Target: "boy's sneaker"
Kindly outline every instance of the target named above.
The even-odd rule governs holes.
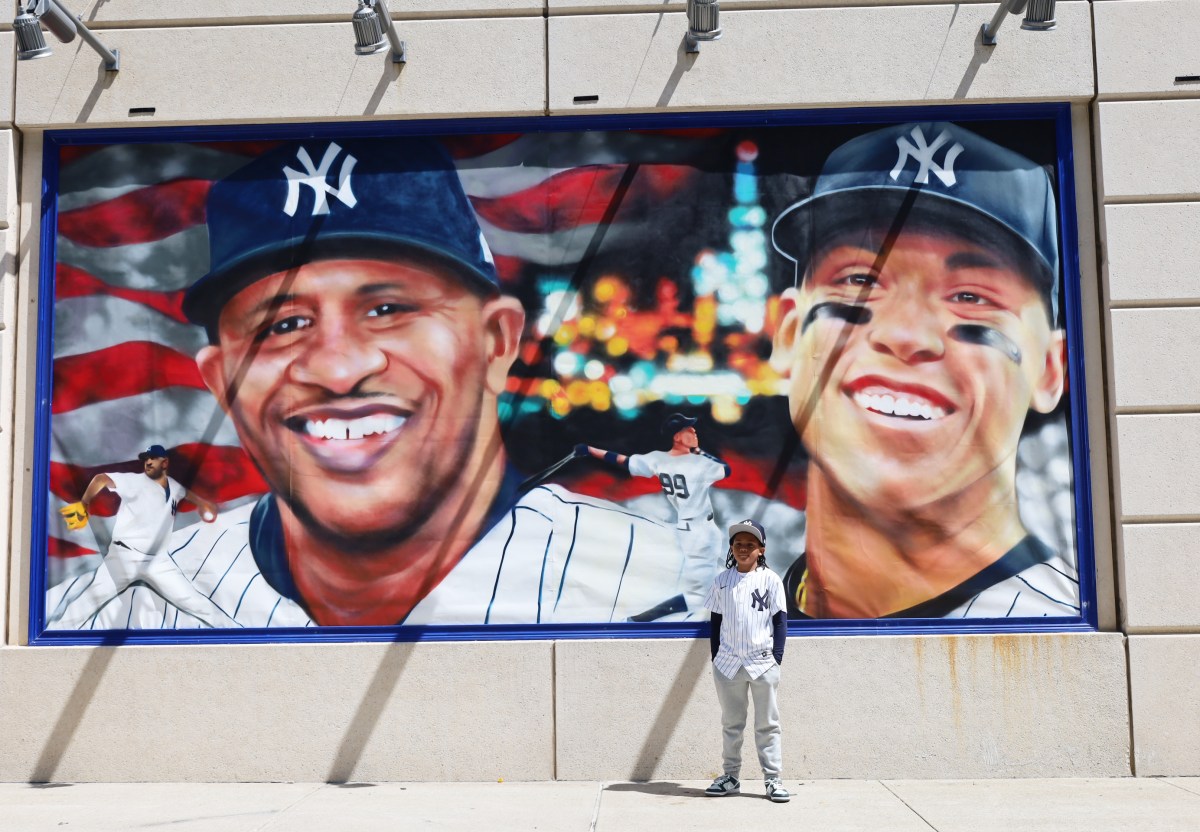
[[[776,777],[765,781],[765,791],[766,795],[772,802],[783,803],[790,801],[790,794],[783,785],[782,781]]]
[[[740,782],[737,778],[724,774],[715,779],[711,785],[705,790],[705,794],[709,796],[724,796],[732,794],[736,794],[740,792]]]

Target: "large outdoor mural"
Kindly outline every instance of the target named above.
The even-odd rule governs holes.
[[[640,624],[704,620],[703,594],[727,558],[726,526],[753,517],[768,529],[767,561],[785,579],[790,619],[1081,618],[1067,353],[1054,119],[1029,119],[413,136],[326,135],[301,139],[65,145],[51,161],[57,197],[48,461],[43,622],[48,631],[426,625]]]

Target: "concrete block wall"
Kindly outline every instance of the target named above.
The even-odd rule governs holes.
[[[1110,407],[1115,425],[1113,449],[1121,625],[1129,635],[1129,668],[1135,773],[1161,775],[1200,771],[1200,568],[1196,568],[1200,549],[1200,426],[1200,282],[1197,278],[1200,261],[1200,152],[1194,140],[1200,132],[1200,83],[1185,77],[1200,75],[1200,8],[1187,0],[1098,0],[1094,4],[1097,98],[1094,106],[1097,154],[1097,185],[1110,342]]]
[[[995,3],[879,0],[723,0],[724,39],[690,58],[683,53],[684,3],[637,0],[392,0],[411,59],[399,70],[385,56],[353,56],[349,0],[214,0],[198,5],[135,0],[67,0],[123,58],[120,74],[107,74],[87,45],[54,43],[55,55],[14,68],[11,31],[0,31],[0,153],[6,257],[0,279],[0,506],[0,535],[9,566],[0,572],[0,745],[0,780],[492,779],[704,777],[717,765],[716,707],[701,644],[688,640],[388,645],[344,644],[71,648],[26,647],[35,320],[42,131],[49,128],[849,106],[976,102],[1072,101],[1092,470],[1100,633],[1045,636],[943,636],[792,639],[785,669],[784,715],[789,777],[1104,776],[1138,774],[1200,774],[1199,612],[1191,552],[1200,539],[1200,483],[1191,434],[1200,431],[1194,376],[1200,170],[1192,137],[1200,126],[1200,86],[1175,83],[1175,75],[1200,73],[1195,0],[1060,0],[1054,32],[1026,33],[1009,17],[995,49],[981,47],[977,29],[996,9]],[[175,753],[140,754],[149,744]]]

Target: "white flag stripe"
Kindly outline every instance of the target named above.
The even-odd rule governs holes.
[[[199,225],[157,241],[106,248],[77,245],[61,234],[57,238],[58,262],[83,270],[112,286],[139,290],[172,291],[185,288],[208,271],[209,255],[207,227]]]
[[[492,251],[497,254],[515,257],[543,266],[560,267],[573,265],[582,259],[598,228],[596,224],[583,225],[551,233],[531,234],[502,230],[479,217],[480,225]],[[609,227],[604,240],[605,244],[611,244],[622,236],[622,227],[614,225]]]
[[[478,198],[502,198],[538,186],[555,175],[573,170],[570,168],[524,167],[518,166],[499,168],[458,168],[459,177],[468,196]]]
[[[711,151],[711,147],[704,142],[691,139],[629,132],[553,133],[550,142],[546,134],[527,134],[493,151],[472,157],[456,159],[455,166],[461,170],[530,166],[548,169],[575,169],[588,166],[652,163],[681,164],[699,154]]]
[[[76,192],[59,194],[57,210],[62,213],[99,204],[143,189],[150,186],[140,183],[110,187],[96,187]]]
[[[60,358],[92,352],[129,342],[148,341],[157,343],[193,357],[207,342],[207,338],[199,327],[177,321],[143,304],[107,295],[92,295],[59,300],[55,306],[54,356]]]
[[[252,161],[249,157],[200,146],[184,144],[134,144],[114,144],[62,167],[59,184],[60,195],[72,195],[96,188],[112,188],[125,186],[142,187],[173,180],[189,178],[210,180],[223,177]],[[60,210],[65,210],[60,201]]]
[[[47,592],[46,612],[47,616],[55,612],[65,592],[76,587],[72,582],[75,578],[87,575],[95,570],[103,560],[99,553],[68,558],[50,558],[48,565],[48,584],[50,588]],[[84,584],[89,579],[83,578]]]
[[[176,387],[98,403],[53,416],[51,458],[55,462],[91,467],[132,460],[150,444],[161,444],[168,448],[185,444],[202,442],[214,445],[240,447],[236,432],[209,392],[188,388]],[[213,436],[206,433],[215,421],[216,427]]]

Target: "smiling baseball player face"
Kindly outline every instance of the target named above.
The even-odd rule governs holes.
[[[820,254],[800,288],[787,290],[772,363],[791,378],[789,396],[792,418],[817,468],[843,492],[859,503],[884,511],[933,505],[951,496],[975,492],[985,501],[1000,493],[1012,493],[1016,448],[1028,409],[1047,413],[1055,407],[1063,391],[1063,333],[1051,329],[1042,296],[1005,256],[958,236],[906,231],[898,236],[881,264],[877,245],[838,244]]]
[[[302,523],[325,538],[353,542],[355,549],[370,548],[370,540],[394,542],[410,535],[438,509],[449,490],[482,466],[485,441],[497,428],[496,401],[515,355],[523,318],[519,302],[505,297],[482,298],[443,268],[423,263],[368,260],[329,260],[310,263],[292,274],[276,273],[250,284],[227,302],[220,314],[217,343],[202,350],[197,360],[206,383],[232,417],[243,446],[260,467],[272,489]]]
[[[736,565],[740,572],[747,572],[754,568],[760,555],[766,548],[752,535],[747,532],[740,532],[731,539],[730,544]]]

